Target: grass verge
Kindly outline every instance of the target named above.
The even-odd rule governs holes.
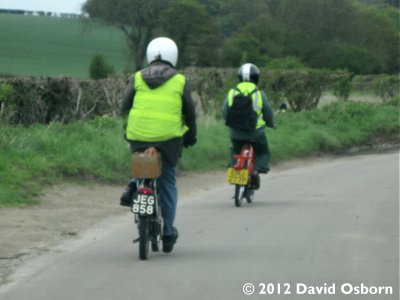
[[[9,207],[22,206],[37,203],[37,197],[44,185],[57,183],[66,180],[78,180],[82,182],[89,180],[100,180],[111,183],[122,183],[129,177],[129,150],[123,136],[121,120],[108,117],[100,117],[94,120],[66,125],[56,124],[25,127],[0,127],[0,207]],[[323,153],[341,152],[354,146],[365,145],[374,140],[399,142],[399,100],[396,99],[383,105],[349,102],[337,102],[316,110],[299,113],[288,112],[277,117],[278,130],[268,130],[267,134],[272,154],[272,161],[276,162]],[[179,165],[180,170],[203,171],[224,168],[228,159],[229,139],[227,130],[221,121],[207,119],[199,121],[198,142],[194,147],[185,150]]]

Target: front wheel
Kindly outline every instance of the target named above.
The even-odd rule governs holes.
[[[243,185],[235,185],[235,193],[234,197],[235,201],[235,205],[236,207],[240,207],[242,203],[244,196],[245,186]]]
[[[150,235],[150,225],[149,220],[145,219],[139,219],[139,256],[140,260],[147,260],[148,256],[149,249]]]

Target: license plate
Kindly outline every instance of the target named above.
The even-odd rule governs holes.
[[[248,182],[248,170],[246,169],[237,170],[233,168],[228,168],[227,177],[227,181],[231,184],[246,185]]]
[[[151,216],[154,214],[155,206],[155,198],[154,194],[146,194],[138,193],[134,199],[133,202],[132,209],[131,209],[134,214],[137,214],[143,216]]]

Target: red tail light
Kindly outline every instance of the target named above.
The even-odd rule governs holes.
[[[146,187],[144,188],[140,188],[138,191],[139,194],[146,194],[144,195],[154,194],[153,190],[150,188]]]

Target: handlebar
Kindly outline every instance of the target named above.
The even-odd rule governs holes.
[[[274,113],[275,116],[279,114],[279,113],[283,113],[287,111],[285,110],[288,110],[288,106],[289,107],[287,103],[283,102],[279,107],[280,108],[276,111]],[[273,129],[277,129],[277,128],[276,124],[273,128],[272,126]]]

